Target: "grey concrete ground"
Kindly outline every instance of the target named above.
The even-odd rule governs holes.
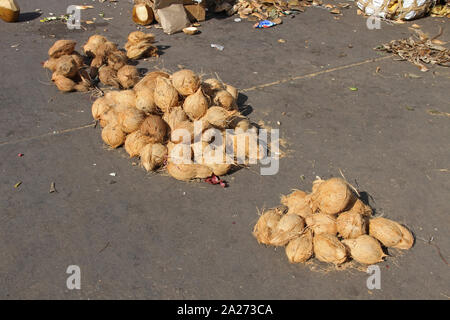
[[[281,136],[289,142],[290,155],[281,160],[279,174],[262,177],[255,166],[226,177],[231,186],[226,189],[201,183],[183,183],[166,176],[147,174],[129,160],[123,150],[109,151],[102,145],[99,128],[83,127],[91,123],[89,94],[61,94],[50,84],[49,75],[40,65],[54,39],[69,38],[78,40],[78,49],[93,33],[100,33],[123,46],[129,32],[137,29],[129,17],[129,1],[112,4],[87,1],[96,8],[82,12],[84,20],[98,18],[84,30],[69,31],[63,24],[45,24],[36,19],[9,25],[1,21],[0,107],[0,298],[9,299],[130,299],[232,299],[448,299],[450,295],[448,264],[439,256],[438,249],[422,240],[432,236],[444,259],[449,260],[450,128],[450,69],[435,67],[425,74],[406,62],[399,62],[389,58],[371,61],[386,56],[371,49],[381,43],[409,36],[408,24],[392,26],[382,22],[381,30],[367,30],[364,17],[356,15],[354,3],[339,19],[324,10],[312,8],[274,28],[263,30],[252,29],[250,21],[234,22],[232,18],[213,18],[201,24],[202,33],[196,36],[166,35],[159,29],[151,28],[163,53],[158,60],[140,62],[139,67],[151,70],[156,67],[174,70],[181,65],[206,74],[216,73],[225,81],[243,89],[297,76],[296,80],[245,91],[241,99],[252,110],[250,118],[274,126],[280,121]],[[256,208],[276,206],[280,195],[293,188],[308,189],[316,175],[326,178],[339,175],[339,169],[359,189],[371,194],[371,204],[377,212],[406,224],[414,231],[418,241],[410,251],[401,253],[391,250],[392,257],[381,263],[381,290],[367,290],[367,274],[356,270],[324,272],[311,271],[309,266],[289,264],[283,250],[259,246],[250,233],[257,218]],[[21,0],[22,13],[41,8],[44,16],[64,13],[70,1],[43,0],[29,1]],[[450,40],[448,19],[428,18],[416,21],[426,32],[437,33],[439,26],[447,27],[441,40]],[[70,291],[66,287],[67,265],[79,265],[82,273],[82,289]],[[211,42],[224,45],[222,53],[210,47]],[[49,193],[51,181],[56,183],[57,193]],[[430,114],[428,110],[437,110],[448,114]],[[101,20],[100,12],[113,20]]]

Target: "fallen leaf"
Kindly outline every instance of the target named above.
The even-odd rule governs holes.
[[[352,91],[356,91],[359,89],[355,87],[353,87],[348,88]]]

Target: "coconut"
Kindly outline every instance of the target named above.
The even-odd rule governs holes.
[[[337,230],[342,237],[347,239],[352,238],[350,239],[356,238],[366,233],[367,229],[367,221],[366,217],[356,212],[351,211],[347,211],[340,214],[336,220]]]
[[[336,219],[332,216],[321,213],[317,213],[311,215],[306,218],[306,225],[313,230],[315,235],[322,234],[326,234],[335,235],[337,234],[337,230]]]
[[[90,37],[87,42],[83,47],[85,54],[91,57],[94,56],[94,52],[96,52],[99,46],[104,43],[108,41],[107,40],[104,36],[98,35],[94,35]]]
[[[155,103],[154,102],[154,97],[153,93],[154,93],[152,89],[142,88],[139,90],[135,90],[136,94],[136,108],[148,114],[149,113],[157,112],[157,108]]]
[[[234,111],[229,111],[219,106],[213,106],[207,110],[205,118],[206,121],[215,127],[222,129],[225,129],[229,127],[229,125],[233,118],[236,112]]]
[[[199,119],[205,115],[209,107],[207,98],[204,95],[200,87],[194,94],[188,96],[185,100],[183,104],[183,108],[186,113],[191,120],[194,121]]]
[[[77,83],[74,88],[76,91],[81,92],[88,92],[91,88],[91,84],[84,81],[83,82]]]
[[[103,128],[109,124],[115,124],[113,125],[119,124],[117,114],[114,110],[113,108],[110,109],[100,114],[99,119],[100,126]]]
[[[192,95],[198,91],[200,87],[200,79],[192,70],[184,69],[176,72],[171,77],[173,85],[176,89],[181,95],[186,96]]]
[[[111,102],[115,107],[115,109],[119,111],[122,110],[129,108],[135,108],[136,106],[136,94],[134,90],[122,90],[120,91],[108,91],[105,95],[106,98],[111,101]]]
[[[107,66],[105,65],[99,68],[98,74],[100,82],[105,85],[114,87],[116,88],[120,88],[120,85],[117,76],[117,72],[111,66]]]
[[[233,145],[233,151],[235,156],[240,159],[245,157],[246,158],[241,160],[246,160],[251,161],[256,163],[256,160],[261,158],[263,155],[259,147],[259,143],[257,134],[256,133],[245,132],[247,133],[238,133],[231,136],[231,138]]]
[[[48,54],[51,58],[58,58],[64,55],[70,55],[74,52],[76,44],[76,42],[72,40],[59,40],[55,42],[53,46],[49,49]]]
[[[142,123],[140,127],[140,132],[152,138],[153,142],[164,142],[167,136],[168,131],[168,127],[166,123],[160,116],[156,115],[148,115]]]
[[[354,196],[348,185],[344,179],[338,178],[331,178],[319,184],[315,192],[312,193],[312,206],[313,212],[319,211],[326,214],[331,214],[331,215],[339,213],[345,210],[354,199]]]
[[[141,42],[146,42],[153,43],[155,39],[154,35],[152,34],[147,34],[141,31],[134,31],[129,34],[127,39],[129,44],[135,44]]]
[[[399,228],[402,234],[402,238],[399,243],[392,247],[399,249],[403,249],[406,250],[411,248],[413,246],[414,242],[414,237],[410,231],[405,227],[399,224],[398,223],[398,228]]]
[[[76,84],[74,81],[66,77],[55,72],[52,76],[52,80],[60,91],[67,92],[69,92],[75,90]]]
[[[156,83],[154,94],[154,100],[156,104],[164,113],[168,112],[179,103],[178,96],[178,92],[172,85],[170,80],[163,77],[158,77]]]
[[[158,52],[157,48],[147,43],[138,43],[140,44],[132,45],[127,47],[127,57],[130,59],[137,60],[141,58],[150,57],[158,57]]]
[[[234,87],[230,85],[226,84],[225,86],[225,90],[233,97],[234,101],[236,101],[238,97],[238,90]]]
[[[227,110],[231,110],[236,109],[236,106],[235,101],[233,97],[228,91],[224,90],[219,90],[221,91],[216,92],[214,96],[214,104],[222,107]]]
[[[351,257],[355,260],[361,263],[370,265],[378,263],[383,261],[383,257],[386,256],[383,251],[379,242],[374,238],[368,235],[362,235],[354,239],[348,239],[342,240],[342,243],[347,246]]]
[[[107,64],[115,70],[119,70],[120,69],[127,64],[128,59],[125,53],[119,50],[111,52],[108,56],[107,59]]]
[[[254,227],[253,232],[254,237],[256,238],[258,242],[263,244],[270,245],[273,231],[276,227],[282,216],[282,211],[275,209],[270,209],[263,213],[258,220]]]
[[[219,164],[221,163],[203,163],[206,165],[213,171],[214,175],[219,176],[225,175],[233,168],[233,164],[225,163]]]
[[[307,193],[300,190],[296,190],[290,194],[286,196],[281,196],[281,203],[289,208],[288,214],[296,214],[305,218],[311,215],[312,211],[309,203],[310,197]]]
[[[213,97],[217,91],[222,90],[226,89],[225,88],[222,82],[216,79],[212,78],[211,78],[202,82],[201,86],[205,93],[206,94],[211,97]]]
[[[117,77],[121,85],[124,89],[128,89],[134,86],[139,80],[139,74],[136,67],[131,65],[126,65],[119,69],[117,73]]]
[[[175,164],[181,163],[185,163],[189,164],[192,163],[192,152],[191,145],[189,144],[185,144],[181,143],[177,144],[170,142],[169,141],[167,145],[168,151],[168,157],[169,161]]]
[[[92,107],[92,115],[95,120],[99,120],[101,115],[105,112],[109,110],[110,110],[111,106],[109,103],[109,102],[105,97],[101,97],[97,99],[96,99],[93,104]]]
[[[384,246],[389,247],[393,247],[399,244],[403,237],[402,230],[401,231],[397,222],[384,218],[380,217],[378,218],[374,218],[369,221],[369,234],[373,237],[379,240]]]
[[[271,237],[270,244],[276,246],[283,246],[287,244],[291,240],[299,236],[304,229],[305,225],[304,219],[297,215],[293,214],[285,214],[280,220],[275,228],[273,229]]]
[[[20,12],[20,8],[18,4],[17,4],[15,0],[0,0],[0,18],[6,22],[15,22],[18,20]]]
[[[50,58],[44,62],[43,67],[48,69],[54,72],[56,71],[56,67],[59,59],[55,58]]]
[[[142,166],[148,171],[152,171],[161,166],[167,158],[167,147],[159,143],[155,143],[153,144],[148,144],[141,149],[140,156]]]
[[[313,236],[311,230],[307,230],[298,237],[290,241],[286,246],[285,251],[289,261],[292,263],[298,263],[305,262],[311,258],[313,254]]]
[[[115,43],[108,41],[106,41],[98,46],[94,53],[95,55],[95,57],[102,57],[103,60],[106,60],[109,55],[113,52],[118,51],[117,46]]]
[[[187,121],[188,121],[188,117],[182,107],[173,107],[171,111],[164,114],[163,116],[163,120],[168,124],[172,131],[173,130],[174,130],[177,125],[182,122]]]
[[[194,138],[194,125],[192,122],[188,121],[184,121],[179,123],[174,127],[174,128],[171,133],[171,142],[176,143],[174,144],[181,143],[190,143]]]
[[[104,56],[96,56],[91,62],[91,69],[95,69],[93,70],[100,68],[103,64],[104,66]]]
[[[125,149],[128,154],[132,157],[139,156],[141,152],[145,145],[150,144],[152,143],[151,138],[143,134],[138,130],[137,131],[130,133],[132,134],[127,135],[125,142]]]
[[[118,113],[118,121],[121,126],[122,126],[122,130],[126,133],[130,133],[135,131],[139,129],[144,120],[145,116],[143,112],[134,108],[127,108],[126,110],[119,112]]]
[[[111,125],[106,125],[103,129],[101,135],[104,142],[108,145],[113,148],[116,148],[120,146],[125,142],[126,136],[126,135],[122,130],[120,126],[116,124],[109,124]]]
[[[157,78],[160,77],[166,78],[170,78],[170,75],[167,73],[159,71],[154,71],[147,74],[135,85],[134,89],[136,90],[140,90],[144,88],[154,90],[156,87]]]
[[[75,62],[77,67],[80,68],[84,67],[85,65],[83,56],[82,56],[77,52],[75,51],[70,55]]]
[[[245,132],[249,130],[252,126],[248,118],[247,118],[239,113],[240,112],[235,111],[236,113],[229,125],[231,129],[232,128],[236,130],[234,131],[242,130],[242,132]]]
[[[347,251],[345,246],[339,241],[337,237],[329,234],[315,234],[313,240],[314,253],[316,258],[321,261],[331,263],[337,264],[341,264],[346,261],[347,257]]]
[[[145,3],[138,3],[140,4],[136,4],[133,8],[132,17],[134,22],[140,25],[148,25],[152,23],[154,17],[152,8],[147,4]]]
[[[68,78],[72,78],[78,74],[78,67],[76,62],[71,55],[65,55],[58,58],[55,68],[55,72],[58,72],[59,74],[64,76]]]
[[[318,189],[318,187],[326,180],[323,180],[319,178],[313,181],[312,189],[312,193],[316,193]]]
[[[167,166],[167,170],[169,174],[173,177],[178,180],[187,181],[197,178],[206,178],[211,176],[213,172],[210,168],[204,165],[198,164],[177,164],[169,162]]]
[[[356,200],[353,205],[350,209],[349,211],[356,213],[357,213],[364,216],[369,217],[372,215],[372,209],[367,205],[363,203],[360,199],[356,199]]]

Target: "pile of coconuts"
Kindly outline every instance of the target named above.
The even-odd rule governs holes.
[[[238,90],[214,78],[204,80],[192,70],[183,69],[171,74],[161,71],[153,71],[146,74],[132,89],[108,91],[92,104],[92,115],[102,128],[102,140],[111,148],[117,148],[123,145],[130,157],[140,158],[141,166],[148,171],[164,170],[175,179],[186,181],[224,175],[230,172],[236,164],[235,158],[215,162],[204,156],[210,150],[227,150],[224,146],[230,140],[239,139],[241,134],[245,135],[252,126],[248,119],[239,112],[237,105]],[[211,141],[207,133],[208,129],[212,129],[224,136],[225,129],[240,129],[236,135],[222,139],[219,146],[216,141]],[[190,163],[175,161],[179,150],[185,150],[188,149]],[[187,133],[188,141],[173,133],[182,128]],[[194,122],[198,124],[201,132],[194,129]],[[201,157],[193,157],[200,150]],[[224,151],[223,157],[228,157]]]
[[[415,241],[412,234],[407,228],[395,221],[385,218],[372,216],[372,209],[361,201],[351,189],[346,181],[340,178],[331,178],[327,180],[318,179],[313,182],[311,194],[297,189],[288,195],[282,196],[280,206],[263,212],[253,229],[253,234],[259,243],[270,246],[284,246],[288,260],[292,263],[303,263],[314,257],[323,262],[340,265],[347,261],[352,259],[364,265],[371,265],[383,261],[387,248],[410,249]]]
[[[97,80],[105,86],[113,87],[119,89],[130,89],[140,80],[137,68],[133,65],[129,64],[130,60],[135,60],[143,58],[158,56],[157,48],[152,45],[155,37],[151,34],[146,34],[140,31],[136,31],[129,34],[127,43],[125,45],[125,50],[119,49],[117,45],[101,35],[95,35],[91,36],[83,47],[85,57],[75,51],[76,42],[72,40],[58,40],[49,50],[49,59],[42,65],[53,72],[52,80],[60,91],[67,92],[76,91],[85,92],[92,89]]]

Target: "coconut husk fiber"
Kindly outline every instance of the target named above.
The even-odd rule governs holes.
[[[129,34],[128,38],[128,42],[124,45],[127,52],[127,58],[135,60],[142,58],[151,57],[158,57],[158,49],[151,44],[154,42],[154,35],[150,34],[146,34],[140,31],[136,31]]]
[[[122,67],[117,71],[117,78],[121,86],[125,89],[129,89],[133,87],[140,80],[139,78],[139,74],[136,67],[131,65],[126,65]]]

